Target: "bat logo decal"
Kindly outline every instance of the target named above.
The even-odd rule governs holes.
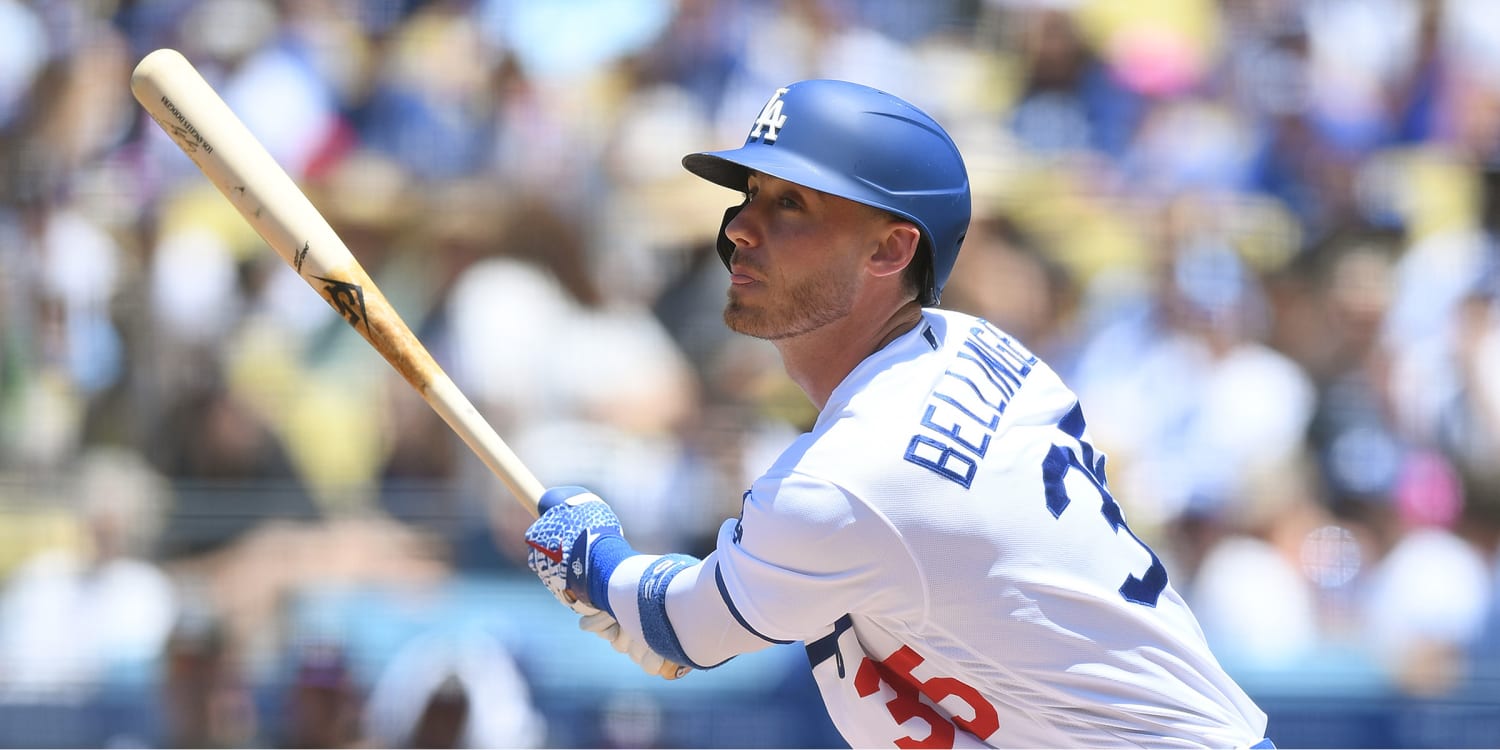
[[[195,154],[198,150],[198,144],[191,139],[191,135],[187,130],[175,125],[168,125],[175,139],[186,150]]]
[[[313,277],[325,283],[324,290],[330,303],[334,306],[335,310],[348,321],[350,325],[357,328],[361,321],[367,320],[363,291],[360,286],[343,281],[321,277]]]
[[[303,246],[298,250],[295,256],[294,263],[296,271],[300,274],[304,260],[309,251],[309,244],[311,243],[305,241]],[[257,210],[257,217],[259,214],[259,210]]]
[[[214,149],[168,97],[162,96],[160,100],[163,105],[176,119],[177,123],[164,123],[153,115],[153,119],[169,128],[182,148],[190,153],[196,153],[200,145],[206,153],[212,154]]]

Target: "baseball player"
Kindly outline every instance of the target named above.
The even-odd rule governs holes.
[[[741,148],[685,156],[687,170],[745,195],[723,218],[718,250],[731,275],[724,321],[733,331],[773,341],[790,376],[821,410],[817,420],[743,495],[741,517],[725,521],[707,558],[639,553],[630,547],[606,502],[581,487],[555,487],[543,498],[544,513],[527,532],[530,566],[560,599],[584,615],[583,622],[653,673],[667,660],[704,670],[768,645],[802,641],[832,720],[852,747],[1268,747],[1265,715],[1221,668],[1159,558],[1132,533],[1106,481],[1106,458],[1091,443],[1084,409],[1061,379],[1020,342],[981,319],[935,308],[971,219],[969,182],[960,154],[945,130],[919,109],[887,93],[842,81],[808,80],[779,88],[757,115]]]

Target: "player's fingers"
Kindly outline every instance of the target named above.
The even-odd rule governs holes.
[[[647,674],[658,674],[665,660],[650,649],[643,643],[632,641],[629,652],[631,657]]]
[[[616,624],[614,618],[607,613],[600,611],[583,615],[579,621],[579,625],[580,629],[590,632],[599,633],[611,626]]]
[[[601,611],[591,606],[583,603],[575,599],[572,603],[568,604],[569,608],[579,615],[589,616]]]
[[[586,631],[594,633],[612,643],[619,637],[619,625],[611,616],[604,612],[597,612],[593,614],[586,615],[580,619],[579,624],[580,628]]]
[[[651,675],[659,675],[663,672],[663,668],[665,664],[665,659],[648,650],[646,658],[641,661],[642,670]]]

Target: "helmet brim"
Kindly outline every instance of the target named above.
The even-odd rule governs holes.
[[[691,173],[712,183],[743,193],[748,185],[748,168],[723,156],[726,153],[735,153],[732,151],[724,152],[705,152],[689,154],[682,158],[681,163]]]
[[[765,148],[740,148],[727,150],[695,153],[683,157],[682,164],[688,171],[711,182],[744,193],[748,186],[748,173],[754,171],[834,195],[846,195],[856,191],[844,175],[832,175],[821,165],[792,152]]]

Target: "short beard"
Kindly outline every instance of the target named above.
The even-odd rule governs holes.
[[[760,309],[741,306],[731,297],[724,310],[723,317],[726,326],[737,333],[765,340],[773,341],[795,337],[814,331],[847,316],[852,311],[857,290],[857,280],[851,277],[840,277],[841,269],[830,267],[818,275],[803,281],[783,294],[770,295],[766,308]]]

